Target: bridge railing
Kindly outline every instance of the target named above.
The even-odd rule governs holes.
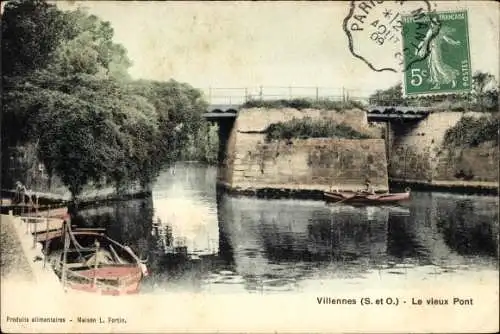
[[[318,100],[325,99],[338,101],[355,100],[367,104],[370,92],[366,91],[334,87],[323,87],[279,86],[261,86],[257,87],[233,88],[215,88],[211,87],[202,89],[205,97],[209,104],[216,105],[216,104],[225,105],[239,105],[251,100],[271,100],[286,99],[305,98],[313,100]]]
[[[283,99],[287,100],[301,98],[313,100],[350,101],[356,101],[361,103],[366,106],[373,105],[432,107],[440,109],[459,110],[469,110],[477,107],[478,101],[471,95],[458,94],[404,98],[396,96],[387,96],[384,94],[374,95],[372,91],[368,91],[338,87],[284,86],[260,86],[256,87],[224,88],[217,87],[201,88],[204,94],[206,101],[211,105],[240,105],[252,100],[278,100]]]

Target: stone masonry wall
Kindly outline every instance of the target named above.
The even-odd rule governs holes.
[[[481,186],[494,187],[498,180],[498,153],[497,148],[492,146],[491,143],[486,143],[476,148],[464,148],[451,151],[445,147],[444,138],[446,131],[453,126],[464,116],[480,117],[484,114],[471,112],[464,113],[460,112],[440,112],[431,114],[424,120],[412,125],[404,124],[392,124],[389,133],[389,177],[395,181],[400,181],[422,183],[432,185],[457,186]]]
[[[458,180],[462,179],[467,182],[487,182],[498,183],[498,166],[499,156],[498,147],[493,146],[491,142],[487,142],[473,148],[466,148],[456,151],[444,150],[438,153],[433,178],[434,181],[443,181]]]
[[[251,109],[240,111],[227,144],[228,150],[219,179],[230,188],[237,190],[255,190],[269,188],[292,190],[328,190],[332,187],[347,190],[356,190],[364,187],[365,178],[369,178],[377,190],[386,191],[388,187],[387,165],[384,139],[351,140],[323,138],[272,142],[266,144],[264,131],[271,124],[298,118],[309,117],[316,119],[329,118],[349,125],[359,131],[369,133],[375,138],[380,137],[380,129],[369,125],[364,112],[360,110],[352,110],[340,112],[333,111],[281,109],[270,110]]]

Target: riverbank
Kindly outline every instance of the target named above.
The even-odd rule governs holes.
[[[44,262],[44,256],[41,244],[34,241],[34,237],[30,232],[27,223],[23,222],[20,218],[12,215],[5,215],[0,215],[1,244],[2,262],[1,267],[2,275],[2,279],[33,282],[37,284],[42,284],[47,287],[62,290],[59,280],[49,264]]]
[[[416,191],[430,191],[444,193],[471,195],[485,195],[494,196],[498,195],[498,184],[491,182],[465,182],[461,183],[446,181],[437,181],[430,183],[415,181],[409,181],[389,179],[389,192],[400,192],[407,188]],[[280,188],[269,188],[271,187],[250,189],[248,188],[233,188],[228,183],[219,181],[217,184],[218,189],[234,196],[246,196],[267,199],[292,199],[313,200],[324,201],[324,191],[304,188],[287,188],[284,186]]]
[[[216,184],[218,189],[235,196],[247,196],[261,198],[276,199],[285,198],[289,199],[324,200],[324,191],[330,190],[330,186],[286,184],[264,186],[260,185],[249,185],[249,187],[235,187],[221,179],[220,174]],[[394,178],[388,177],[389,192],[398,192],[407,188],[418,191],[430,191],[448,193],[474,195],[498,195],[499,183],[480,181],[427,181]],[[79,209],[133,199],[140,199],[151,196],[151,190],[143,190],[135,187],[122,194],[116,194],[113,188],[95,189],[89,189],[83,192],[77,203]],[[44,192],[35,192],[39,197],[39,205],[49,205],[52,209],[70,204],[70,193],[64,195]],[[16,192],[13,190],[2,190],[2,197],[11,197]],[[181,165],[206,165],[199,162],[190,161],[181,163]],[[363,188],[362,185],[353,184],[349,186],[354,190]],[[8,213],[9,206],[2,206],[2,213]],[[380,189],[375,192],[384,192],[388,189]]]
[[[112,188],[107,188],[103,189],[91,190],[80,195],[76,203],[79,209],[85,208],[91,206],[99,205],[107,203],[132,199],[144,198],[151,195],[151,190],[144,190],[137,188],[130,188],[127,192],[120,194],[115,193]],[[32,192],[32,195],[38,197],[38,204],[43,208],[49,207],[52,209],[67,206],[72,203],[70,194],[66,194],[62,195],[53,193],[43,192]],[[6,214],[8,211],[14,209],[17,213],[17,210],[22,210],[22,206],[8,204],[10,205],[2,205],[2,209],[1,213]],[[2,198],[13,198],[16,190],[2,190]]]
[[[20,240],[17,236],[16,226],[14,226],[13,217],[1,215],[0,220],[0,248],[1,252],[0,265],[1,276],[2,280],[14,278],[17,279],[21,278],[21,280],[32,282],[34,281],[34,276],[29,262],[24,255],[24,251]]]
[[[315,200],[324,200],[324,192],[321,190],[305,189],[295,188],[297,189],[285,188],[273,188],[269,187],[263,188],[256,188],[252,189],[246,188],[237,188],[231,187],[228,183],[224,182],[217,182],[216,186],[218,190],[223,191],[228,194],[235,196],[244,196],[261,198],[266,199],[292,199]]]
[[[392,189],[403,189],[407,187],[413,190],[440,192],[444,192],[468,195],[498,195],[499,184],[494,182],[464,181],[438,181],[426,182],[414,180],[409,180],[393,179],[389,178],[389,187]]]

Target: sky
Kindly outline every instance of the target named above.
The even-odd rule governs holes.
[[[198,88],[234,88],[268,86],[290,87],[324,87],[356,91],[356,95],[367,95],[376,89],[386,88],[402,80],[402,73],[374,72],[362,61],[354,57],[348,49],[348,39],[342,27],[343,21],[349,11],[349,2],[203,2],[199,1],[183,2],[151,2],[147,1],[121,2],[108,1],[72,2],[56,1],[60,9],[75,9],[79,6],[86,7],[88,11],[111,23],[115,32],[115,41],[124,45],[133,64],[129,71],[132,77],[165,81],[171,79],[188,83]],[[472,71],[481,70],[498,75],[499,43],[499,5],[493,2],[473,1],[439,1],[431,4],[439,11],[466,9],[468,13]],[[363,47],[363,53],[386,57],[385,51],[374,44],[372,48]]]

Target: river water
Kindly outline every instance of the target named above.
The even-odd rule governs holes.
[[[280,293],[344,288],[361,289],[387,285],[404,287],[419,281],[431,281],[435,278],[476,280],[478,272],[498,279],[498,198],[490,196],[477,196],[424,192],[412,192],[412,201],[403,206],[377,207],[356,207],[329,204],[319,201],[295,200],[269,200],[246,197],[230,196],[216,189],[216,168],[193,164],[179,164],[174,168],[164,171],[157,180],[150,198],[117,203],[109,206],[87,209],[81,212],[84,225],[106,227],[111,237],[131,246],[141,258],[147,259],[150,276],[143,281],[142,290],[144,294],[166,291],[229,293]]]

